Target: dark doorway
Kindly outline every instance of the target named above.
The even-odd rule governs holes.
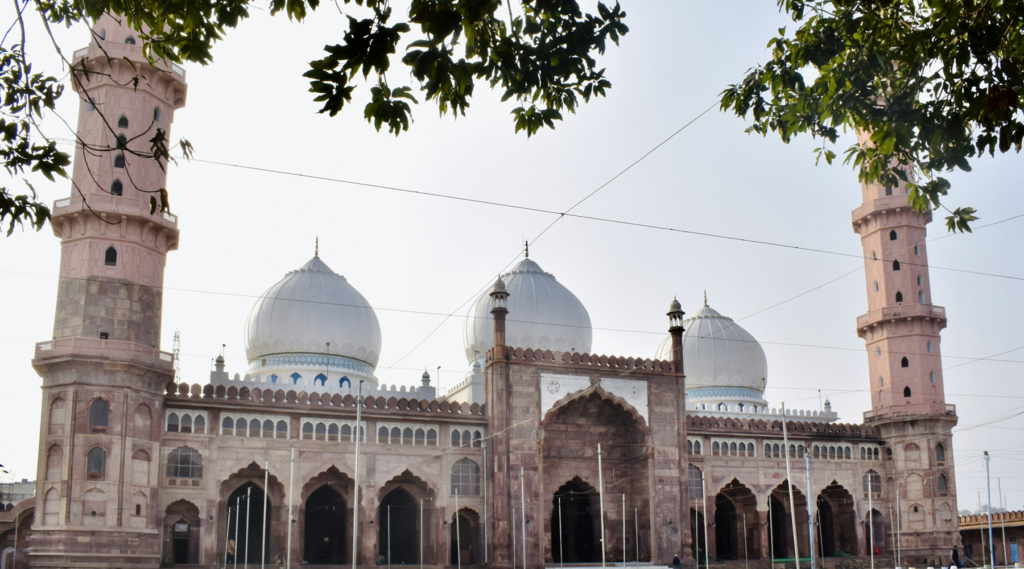
[[[467,565],[478,564],[482,562],[482,552],[478,555],[476,538],[478,534],[479,518],[475,512],[467,508],[463,508],[459,512],[457,519],[453,516],[449,527],[451,539],[451,549],[450,561],[451,565]]]
[[[772,553],[775,558],[784,558],[788,557],[788,550],[787,543],[791,543],[788,538],[787,525],[790,521],[784,506],[780,500],[774,496],[770,496],[771,509],[770,516],[770,526],[772,546]]]
[[[237,527],[236,557],[242,562],[247,559],[249,563],[260,562],[264,540],[261,536],[263,524],[264,490],[250,481],[233,491],[228,499],[228,505],[231,512],[231,527],[229,531],[229,538],[234,539]],[[268,558],[272,556],[269,548],[270,540],[270,525],[268,522],[266,540]],[[268,508],[272,505],[268,502]]]
[[[826,556],[832,556],[855,555],[857,538],[856,533],[856,517],[852,495],[842,486],[834,481],[824,489],[817,499],[818,515],[818,522],[816,539],[820,542],[822,554]]]
[[[715,510],[716,557],[719,560],[728,559],[738,559],[736,544],[737,528],[737,514],[736,509],[731,500],[720,494],[716,497]]]
[[[693,550],[694,558],[700,561],[704,559],[704,552],[706,548],[706,539],[703,514],[692,507],[690,511],[691,540],[694,545]]]
[[[886,553],[885,542],[886,536],[884,524],[884,519],[881,513],[876,510],[872,510],[870,516],[871,528],[865,528],[865,538],[869,553],[874,550],[876,555]]]
[[[173,560],[175,564],[185,564],[189,563],[190,540],[190,524],[185,521],[179,521],[174,523],[173,528]]]
[[[305,559],[308,564],[340,564],[346,562],[346,531],[347,505],[344,499],[328,485],[324,485],[312,493],[307,499],[305,507],[304,526],[305,530],[304,543]]]
[[[600,513],[599,492],[577,477],[558,489],[554,497],[551,521],[553,558],[555,563],[591,563],[600,557],[599,551],[594,551],[599,542],[597,517]]]
[[[834,515],[830,504],[823,498],[819,496],[817,505],[819,518],[818,522],[819,540],[822,556],[830,557],[835,555],[836,550],[834,524]]]
[[[387,494],[381,502],[378,512],[379,536],[378,534],[379,554],[387,561],[390,553],[390,564],[419,564],[419,506],[409,493],[401,488],[396,488]]]
[[[198,508],[190,502],[185,500],[178,500],[167,507],[164,514],[164,522],[168,539],[165,546],[164,558],[171,560],[176,564],[194,564],[198,562],[200,521]]]

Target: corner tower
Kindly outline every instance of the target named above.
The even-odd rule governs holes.
[[[947,324],[945,308],[932,304],[926,245],[926,226],[933,219],[930,212],[919,213],[908,205],[906,186],[902,183],[893,188],[862,184],[863,204],[852,212],[853,229],[861,236],[865,266],[868,312],[856,318],[858,335],[865,340],[869,361],[872,409],[864,414],[865,423],[878,427],[889,448],[891,480],[883,484],[882,493],[895,506],[896,492],[900,498],[902,532],[901,543],[905,558],[918,562],[948,558],[950,549],[959,544],[951,434],[957,422],[955,407],[945,403],[940,352],[940,332]],[[868,144],[868,135],[860,134],[860,144]]]
[[[106,14],[94,24],[91,45],[74,52],[72,87],[81,99],[70,196],[54,203],[51,227],[61,242],[60,278],[52,339],[37,344],[33,365],[43,380],[35,531],[30,555],[32,567],[159,567],[161,559],[160,528],[163,515],[151,506],[159,503],[160,426],[163,422],[163,391],[173,379],[172,355],[160,351],[163,275],[167,253],[177,248],[179,233],[175,215],[150,211],[150,198],[165,187],[166,171],[150,156],[150,141],[161,128],[167,140],[175,109],[184,106],[186,90],[184,70],[175,65],[150,64],[142,54],[142,38],[117,19]]]

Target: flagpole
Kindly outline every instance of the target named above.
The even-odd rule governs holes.
[[[292,536],[293,496],[293,488],[295,457],[295,449],[293,446],[291,450],[288,499],[288,518],[286,522],[287,527],[286,552],[286,569],[290,569],[291,544]]]
[[[267,526],[267,509],[268,495],[269,473],[269,461],[265,459],[265,476],[264,493],[263,516],[262,546],[261,549],[261,569],[264,569],[265,565],[266,544]]]
[[[783,454],[785,461],[789,502],[791,511],[791,516],[793,532],[794,550],[795,568],[800,569],[796,514],[793,493],[793,486],[790,465],[788,438],[786,422],[785,404],[781,403],[782,415],[782,423],[784,439]]]
[[[602,561],[601,563],[602,569],[604,569],[606,565],[605,554],[606,556],[605,547],[606,543],[605,538],[605,530],[603,501],[604,495],[602,463],[602,455],[600,442],[598,444],[598,459],[599,481],[599,494],[601,530],[601,545]]]
[[[225,569],[226,569],[228,561],[227,562],[228,550],[228,541],[230,541],[230,534],[231,512],[230,505],[228,502],[227,511],[227,520],[225,540],[226,547],[225,548],[224,561],[224,565]]]
[[[456,537],[457,551],[456,549],[457,565],[458,569],[461,569],[461,541],[459,517],[458,494],[458,490],[456,487],[455,492],[455,521]]]
[[[356,425],[355,426],[356,439],[354,465],[354,491],[353,514],[353,534],[352,557],[352,569],[357,569],[359,514],[360,505],[359,502],[359,459],[360,443],[363,436],[361,425],[361,412],[362,406],[361,391],[363,380],[360,380],[358,387],[356,403],[357,409]]]
[[[251,534],[250,533],[250,522],[251,518],[250,514],[251,494],[251,490],[252,486],[251,485],[247,487],[246,498],[247,502],[246,515],[247,518],[246,523],[246,547],[244,557],[244,567],[247,569],[247,565]]]
[[[236,499],[236,521],[235,530],[235,552],[233,556],[233,565],[235,569],[237,569],[238,546],[238,533],[240,518],[239,514],[240,512],[240,506],[241,494]]]

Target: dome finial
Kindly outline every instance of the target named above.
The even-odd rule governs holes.
[[[704,306],[708,306],[706,289],[704,289]]]
[[[315,257],[319,257],[319,239],[317,234],[315,244]]]
[[[525,248],[525,258],[529,258],[529,246],[528,241],[524,240]]]

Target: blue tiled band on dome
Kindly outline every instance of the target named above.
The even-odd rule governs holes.
[[[267,356],[254,361],[252,367],[253,371],[261,369],[298,366],[321,367],[329,367],[333,369],[349,370],[361,373],[365,375],[372,375],[374,368],[364,362],[341,356],[330,356],[314,354],[288,354],[282,355]]]
[[[686,390],[687,399],[724,398],[733,398],[744,399],[763,400],[764,394],[757,390],[747,388],[731,387],[717,387],[713,388],[705,388]]]

